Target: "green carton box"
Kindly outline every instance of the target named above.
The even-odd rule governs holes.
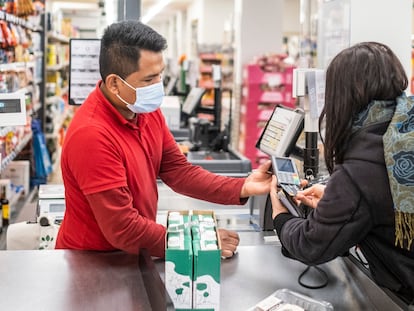
[[[176,220],[177,212],[170,216],[170,211],[167,218],[167,243],[165,267],[165,279],[167,289],[174,303],[176,310],[218,311],[220,303],[220,278],[221,248],[220,241],[216,227],[216,220],[213,211],[194,211],[182,211],[178,213],[183,216],[183,224]],[[176,241],[182,241],[177,231],[181,230],[191,237],[191,242],[178,245]]]
[[[176,213],[173,220],[171,216],[167,218],[167,228],[172,227],[171,233],[167,231],[166,242],[165,269],[165,284],[168,292],[175,306],[176,310],[190,310],[192,307],[192,294],[193,264],[193,255],[191,241],[191,235],[189,231],[189,217],[188,212],[180,212],[179,215],[181,215],[183,220],[181,221],[177,221]],[[169,239],[177,240],[177,233],[182,233],[183,236],[179,246],[174,243],[169,243]],[[184,236],[187,235],[187,239],[184,244]]]

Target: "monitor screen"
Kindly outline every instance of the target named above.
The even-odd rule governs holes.
[[[65,203],[60,203],[62,204],[56,203],[52,203],[49,205],[49,209],[51,213],[55,213],[64,212],[65,210]]]
[[[203,88],[195,87],[191,89],[191,90],[184,102],[182,108],[182,112],[187,114],[188,115],[192,115],[195,111],[195,110],[206,90]]]
[[[288,159],[280,158],[276,157],[276,164],[279,171],[294,173],[296,173],[295,172],[294,168],[290,159]]]
[[[179,78],[175,76],[171,76],[166,86],[165,87],[165,95],[167,96],[172,95],[173,90],[177,83],[178,79]]]
[[[25,92],[15,92],[13,93],[0,93],[0,122],[1,126],[9,126],[26,125],[27,121],[26,110]]]
[[[97,82],[101,79],[99,68],[100,39],[71,38],[69,45],[70,56],[69,69],[69,104],[74,105],[81,105],[96,86]]]
[[[17,113],[21,112],[21,108],[20,99],[18,98],[14,99],[1,99],[0,102],[0,113]]]

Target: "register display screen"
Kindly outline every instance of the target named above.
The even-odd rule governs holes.
[[[288,159],[276,158],[276,164],[279,171],[294,173],[295,173],[294,167],[293,166],[291,160]]]
[[[19,98],[15,99],[1,99],[0,102],[0,113],[17,113],[21,112],[21,103]]]
[[[52,213],[64,212],[65,210],[65,204],[61,204],[53,203],[55,204],[50,204],[49,207],[49,211]]]
[[[196,88],[192,88],[186,99],[183,104],[182,108],[182,112],[187,113],[185,114],[189,115],[193,114],[196,108],[205,92],[205,88],[201,88],[195,87]]]

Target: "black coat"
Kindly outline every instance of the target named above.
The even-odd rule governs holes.
[[[337,165],[329,180],[323,196],[316,209],[311,212],[306,219],[298,218],[285,214],[280,214],[274,220],[274,225],[282,244],[284,253],[288,256],[310,265],[317,265],[331,260],[346,253],[355,245],[359,246],[368,262],[371,273],[377,283],[396,292],[402,292],[412,300],[414,296],[414,250],[413,245],[409,251],[395,246],[395,223],[393,205],[384,158],[382,137],[388,126],[388,122],[371,125],[355,133],[351,140],[342,165]]]

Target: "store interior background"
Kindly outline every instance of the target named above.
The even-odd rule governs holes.
[[[201,72],[199,68],[211,68],[212,63],[222,65],[222,114],[225,121],[231,110],[230,147],[251,160],[252,169],[256,167],[268,156],[255,149],[255,144],[273,108],[269,105],[262,110],[256,108],[261,104],[260,98],[246,98],[244,88],[251,85],[245,71],[247,64],[256,65],[258,60],[270,55],[275,59],[282,55],[289,67],[319,67],[323,60],[317,52],[318,38],[317,34],[319,0],[171,0],[167,1],[147,0],[136,1],[116,0],[56,1],[44,1],[44,29],[33,29],[33,58],[25,64],[33,74],[30,109],[27,117],[40,120],[51,163],[50,173],[45,177],[37,178],[34,158],[39,156],[34,145],[33,133],[29,123],[24,127],[0,127],[0,137],[12,146],[9,153],[3,151],[1,163],[1,177],[8,179],[12,173],[16,178],[30,183],[26,190],[11,197],[11,217],[14,222],[32,220],[37,203],[36,189],[39,184],[61,184],[60,153],[66,130],[78,107],[68,104],[69,58],[70,38],[96,39],[100,38],[106,26],[117,20],[132,19],[141,16],[142,20],[162,34],[167,40],[169,46],[165,54],[166,74],[177,73],[184,58],[190,61],[193,72],[191,86],[204,81],[208,86],[209,80],[202,80],[200,76],[211,78],[211,71]],[[411,80],[412,34],[414,30],[412,23],[412,0],[404,0],[379,4],[373,0],[336,0],[329,2],[351,6],[351,13],[341,16],[338,20],[344,24],[323,26],[339,31],[332,36],[348,42],[337,41],[332,46],[324,47],[330,54],[347,44],[367,39],[381,41],[391,46],[402,61]],[[167,205],[173,197],[169,191],[160,191],[160,204]],[[11,164],[17,161],[27,161],[30,166],[10,172]],[[0,64],[1,71],[15,70],[12,64]],[[233,213],[248,214],[253,210],[249,209],[233,209]],[[294,99],[290,97],[281,104],[295,105]],[[192,205],[175,197],[178,206]],[[259,89],[263,86],[261,81],[250,86]],[[165,5],[154,11],[154,7],[161,1]],[[335,24],[337,16],[325,19]],[[0,243],[0,249],[4,248],[4,233]],[[288,88],[283,96],[292,96]],[[247,121],[253,121],[253,127],[246,126]],[[33,16],[33,22],[37,20],[40,16]],[[30,216],[22,211],[30,211]]]
[[[232,144],[235,149],[240,149],[237,145],[240,125],[239,114],[243,79],[242,75],[243,65],[265,54],[277,54],[286,53],[287,45],[283,43],[284,38],[290,41],[290,46],[294,54],[298,53],[299,36],[301,32],[300,17],[300,0],[261,0],[258,6],[254,1],[222,0],[178,0],[166,1],[142,0],[139,14],[146,23],[161,33],[167,40],[169,46],[165,54],[168,67],[166,72],[172,71],[179,72],[179,60],[184,55],[191,63],[196,76],[200,65],[200,53],[217,53],[223,58],[222,69],[231,73],[230,80],[232,92]],[[76,27],[78,36],[82,38],[92,38],[101,36],[105,26],[117,20],[132,18],[129,11],[134,10],[134,2],[109,0],[98,2],[96,0],[79,2],[75,1],[46,1],[46,11],[50,12],[53,19],[53,29],[59,33],[59,28],[62,20],[67,19]],[[229,93],[223,93],[223,114],[230,109],[229,104]],[[127,13],[118,7],[126,6]],[[157,9],[160,2],[165,4]],[[190,84],[198,83],[193,80]]]
[[[402,62],[410,79],[412,70],[411,49],[411,37],[414,32],[412,17],[407,10],[401,15],[409,0],[401,1],[396,4],[383,4],[379,7],[374,0],[360,2],[352,0],[331,1],[333,3],[350,6],[350,16],[324,16],[329,22],[350,23],[350,25],[334,25],[334,31],[343,32],[338,35],[339,39],[328,38],[325,42],[318,42],[318,27],[321,3],[329,1],[313,0],[262,0],[258,1],[240,0],[144,0],[138,1],[118,0],[58,1],[46,1],[46,12],[50,12],[52,33],[61,34],[62,21],[68,21],[74,29],[74,36],[82,38],[99,38],[107,25],[115,21],[140,16],[143,21],[161,33],[167,40],[169,46],[165,54],[167,67],[166,74],[179,73],[180,61],[184,57],[191,62],[193,78],[189,80],[192,87],[200,83],[200,72],[203,65],[212,65],[203,61],[201,54],[216,54],[221,60],[223,75],[223,82],[233,93],[223,92],[222,107],[223,119],[227,119],[230,108],[232,113],[231,136],[231,147],[247,155],[256,167],[265,155],[252,156],[253,151],[245,151],[253,140],[246,139],[246,135],[240,115],[247,109],[243,105],[243,85],[247,84],[244,70],[245,65],[256,62],[261,56],[288,54],[287,61],[297,67],[312,67],[325,68],[329,57],[317,50],[317,45],[332,43],[332,47],[323,47],[325,52],[333,54],[351,43],[370,39],[383,42],[391,46]],[[394,11],[400,17],[397,22],[389,13]],[[383,23],[391,18],[394,23]],[[370,10],[375,5],[377,10]],[[325,27],[332,27],[325,22]]]
[[[0,122],[0,185],[7,185],[7,197],[10,209],[9,222],[0,233],[0,250],[25,250],[54,249],[53,240],[64,215],[60,163],[61,149],[67,129],[79,106],[69,104],[70,51],[71,39],[99,39],[107,25],[119,20],[141,17],[143,21],[158,31],[167,39],[169,47],[165,54],[166,76],[180,72],[184,58],[191,62],[191,83],[202,83],[211,90],[212,64],[220,64],[222,72],[222,112],[224,121],[232,110],[230,141],[231,148],[249,159],[249,167],[239,174],[245,176],[268,156],[260,152],[255,146],[259,136],[274,107],[281,104],[289,106],[302,105],[291,98],[292,85],[281,84],[294,67],[324,68],[331,55],[355,42],[372,40],[386,43],[396,52],[403,64],[411,83],[408,93],[413,94],[413,0],[384,1],[372,0],[120,0],[34,0],[37,10],[30,18],[30,24],[17,16],[0,14],[0,22],[23,26],[33,39],[21,51],[20,46],[0,48],[3,57],[0,63],[0,93],[25,94],[26,125],[5,125]],[[269,251],[276,244],[280,246],[269,216],[266,224],[264,212],[267,196],[251,198],[244,206],[225,206],[188,198],[175,193],[159,181],[157,222],[165,224],[167,212],[175,210],[214,210],[218,226],[238,231],[240,238],[239,254],[234,261],[223,261],[223,288],[231,288],[230,294],[224,291],[228,304],[249,302],[243,308],[262,299],[262,288],[273,289],[276,280],[285,287],[299,288],[294,276],[303,272],[300,262],[283,260],[281,252]],[[94,259],[86,265],[101,276],[106,274],[110,281],[96,282],[91,286],[78,280],[78,276],[88,280],[95,279],[77,258],[70,255],[36,257],[46,253],[35,251],[23,255],[25,261],[5,262],[4,302],[53,302],[63,298],[64,302],[54,308],[82,306],[77,295],[72,295],[73,288],[87,298],[87,303],[103,303],[101,296],[117,304],[120,297],[123,307],[128,305],[124,290],[114,276],[113,267],[120,268],[122,281],[125,286],[125,273],[136,276],[123,268],[123,259],[105,268]],[[340,306],[357,304],[378,306],[378,310],[394,310],[398,301],[390,301],[388,295],[367,279],[365,270],[352,268],[352,275],[343,273],[343,263],[335,261],[330,271],[338,270],[330,285],[335,288],[324,296],[324,290],[317,289],[317,296],[336,303]],[[323,4],[337,6],[332,11],[342,13],[321,17],[319,7]],[[284,63],[273,63],[269,72],[263,72],[259,62],[266,58],[275,62],[283,57]],[[13,276],[15,271],[22,273],[24,281],[17,286]],[[42,185],[52,186],[44,197],[39,189]],[[12,225],[25,230],[14,235],[10,234]],[[22,292],[36,295],[35,299],[21,299]],[[115,297],[107,291],[102,294],[106,284],[111,284]],[[49,294],[47,300],[37,296],[40,290]],[[72,285],[69,291],[60,289],[68,282]],[[2,252],[2,260],[15,251]],[[64,276],[55,275],[53,269],[60,269]],[[158,3],[165,3],[156,11],[152,11]],[[372,308],[354,308],[346,310],[367,310]],[[211,97],[207,97],[204,103],[211,104]],[[132,286],[127,282],[127,296]],[[6,50],[15,54],[3,55]],[[224,306],[222,310],[234,310]],[[46,217],[48,222],[40,224]],[[58,276],[58,286],[54,287]],[[96,289],[96,284],[104,286]],[[6,1],[4,7],[12,2]]]

